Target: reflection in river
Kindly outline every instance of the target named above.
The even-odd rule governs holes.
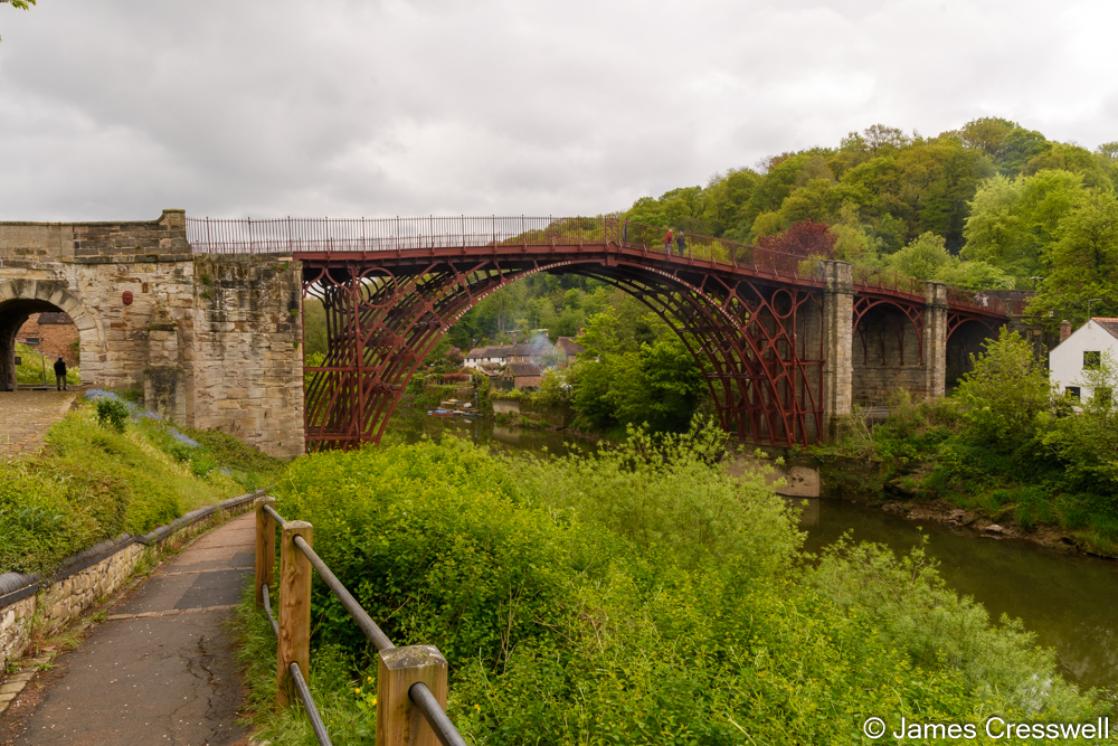
[[[802,508],[801,525],[807,533],[807,549],[817,551],[849,531],[855,539],[885,544],[899,552],[907,552],[928,537],[927,552],[939,562],[943,577],[954,589],[983,603],[995,620],[1003,614],[1020,619],[1042,644],[1054,648],[1065,675],[1083,685],[1118,689],[1118,562],[1064,554],[1024,542],[979,538],[969,532],[934,523],[922,525],[885,513],[874,507],[840,501],[795,499]],[[408,440],[449,432],[501,450],[563,453],[593,447],[553,432],[494,426],[492,420],[419,416],[404,416],[394,420],[392,431]]]
[[[1040,643],[1055,649],[1061,667],[1069,678],[1083,685],[1118,688],[1118,562],[1066,554],[1021,541],[987,539],[937,523],[920,524],[885,513],[874,507],[832,500],[795,501],[805,505],[800,524],[808,533],[807,548],[815,552],[849,531],[854,539],[885,544],[902,553],[920,544],[924,535],[928,537],[927,552],[939,562],[941,574],[956,591],[980,601],[995,619],[1004,614],[1021,619],[1027,629],[1035,633]]]

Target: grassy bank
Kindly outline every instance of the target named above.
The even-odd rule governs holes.
[[[69,555],[125,532],[140,535],[190,510],[261,486],[281,464],[228,436],[212,432],[180,431],[161,421],[146,419],[124,421],[123,431],[98,422],[94,406],[85,403],[49,429],[45,447],[36,454],[0,464],[0,571],[47,572]]]
[[[711,436],[694,435],[657,443],[642,435],[605,454],[557,459],[496,455],[454,439],[314,455],[292,463],[277,484],[278,507],[285,517],[313,522],[316,549],[397,644],[435,643],[450,660],[450,713],[472,743],[858,743],[863,719],[978,722],[988,713],[1029,720],[1087,720],[1111,708],[1094,693],[1081,693],[1056,675],[1052,653],[1037,649],[1017,624],[992,624],[983,608],[949,590],[921,551],[899,559],[879,547],[842,545],[817,558],[804,554],[792,511],[755,475],[732,477],[710,463],[721,447]],[[335,743],[369,743],[375,724],[375,670],[368,646],[336,602],[316,583],[313,604],[313,684]],[[275,640],[263,616],[246,600],[240,619],[248,681],[261,737],[277,745],[315,743],[300,712],[273,713]]]
[[[814,449],[832,482],[848,480],[852,496],[867,485],[878,500],[884,494],[908,499],[944,501],[1000,523],[1011,523],[1026,533],[1039,531],[1064,533],[1087,551],[1118,557],[1118,410],[1107,401],[1074,402],[1050,391],[1047,375],[1027,343],[1014,335],[1006,335],[991,343],[954,394],[940,401],[915,403],[903,395],[892,401],[889,419],[871,430],[855,429],[838,443]],[[1104,367],[1092,374],[1105,386],[1113,374]]]

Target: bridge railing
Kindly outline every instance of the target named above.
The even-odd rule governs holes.
[[[187,218],[187,238],[195,253],[244,254],[283,254],[298,251],[306,252],[357,251],[362,252],[476,246],[600,243],[616,239],[616,216],[579,217],[527,216],[494,216],[483,217],[458,216],[454,217],[368,218],[283,218],[265,220]]]
[[[419,645],[397,648],[313,549],[313,527],[309,522],[285,520],[274,508],[274,497],[260,497],[255,500],[256,516],[255,603],[266,613],[277,639],[277,709],[291,705],[292,694],[299,696],[320,745],[332,743],[306,683],[310,676],[311,587],[316,572],[378,652],[378,677],[376,737],[377,746],[463,746],[467,744],[445,712],[448,689],[447,662],[435,646]],[[270,591],[274,578],[277,527],[280,533],[279,619],[273,613]]]
[[[376,218],[321,218],[233,219],[187,218],[187,238],[195,253],[240,254],[289,254],[295,252],[367,252],[485,246],[515,246],[532,247],[604,244],[743,268],[757,275],[799,282],[818,282],[820,257],[789,253],[702,234],[684,234],[681,246],[677,231],[666,241],[666,228],[637,223],[613,214],[589,217],[523,216]],[[924,283],[898,273],[855,266],[854,283],[863,288],[923,295]],[[950,289],[950,302],[977,312],[1007,314],[1021,310],[997,295]]]
[[[621,221],[618,242],[623,246],[640,248],[644,251],[654,252],[729,265],[750,270],[757,274],[801,280],[816,277],[815,262],[809,257],[770,249],[703,234],[673,232],[669,241],[666,229],[629,221]]]
[[[947,287],[947,298],[949,303],[953,308],[974,310],[983,313],[994,313],[1008,317],[1019,317],[1024,314],[1028,301],[1027,294],[1018,291],[1003,293],[996,291],[973,291],[957,288]]]

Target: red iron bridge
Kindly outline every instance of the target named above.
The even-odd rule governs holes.
[[[304,297],[318,298],[327,312],[328,350],[323,364],[306,368],[305,419],[308,449],[343,447],[379,441],[411,377],[449,328],[479,301],[508,284],[538,272],[588,276],[631,294],[665,321],[698,360],[722,427],[745,441],[773,445],[807,444],[828,438],[838,421],[860,407],[880,406],[899,387],[923,396],[937,397],[966,370],[969,357],[996,330],[1020,314],[1020,300],[887,276],[856,274],[848,263],[767,250],[708,236],[686,234],[684,247],[661,243],[664,229],[634,224],[616,217],[467,217],[381,218],[377,219],[291,218],[265,220],[189,218],[187,237],[195,253],[283,255],[301,263]]]

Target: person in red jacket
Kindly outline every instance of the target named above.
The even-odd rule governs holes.
[[[673,236],[673,231],[669,226],[666,230],[663,241],[665,254],[666,253],[670,254],[672,250]]]

